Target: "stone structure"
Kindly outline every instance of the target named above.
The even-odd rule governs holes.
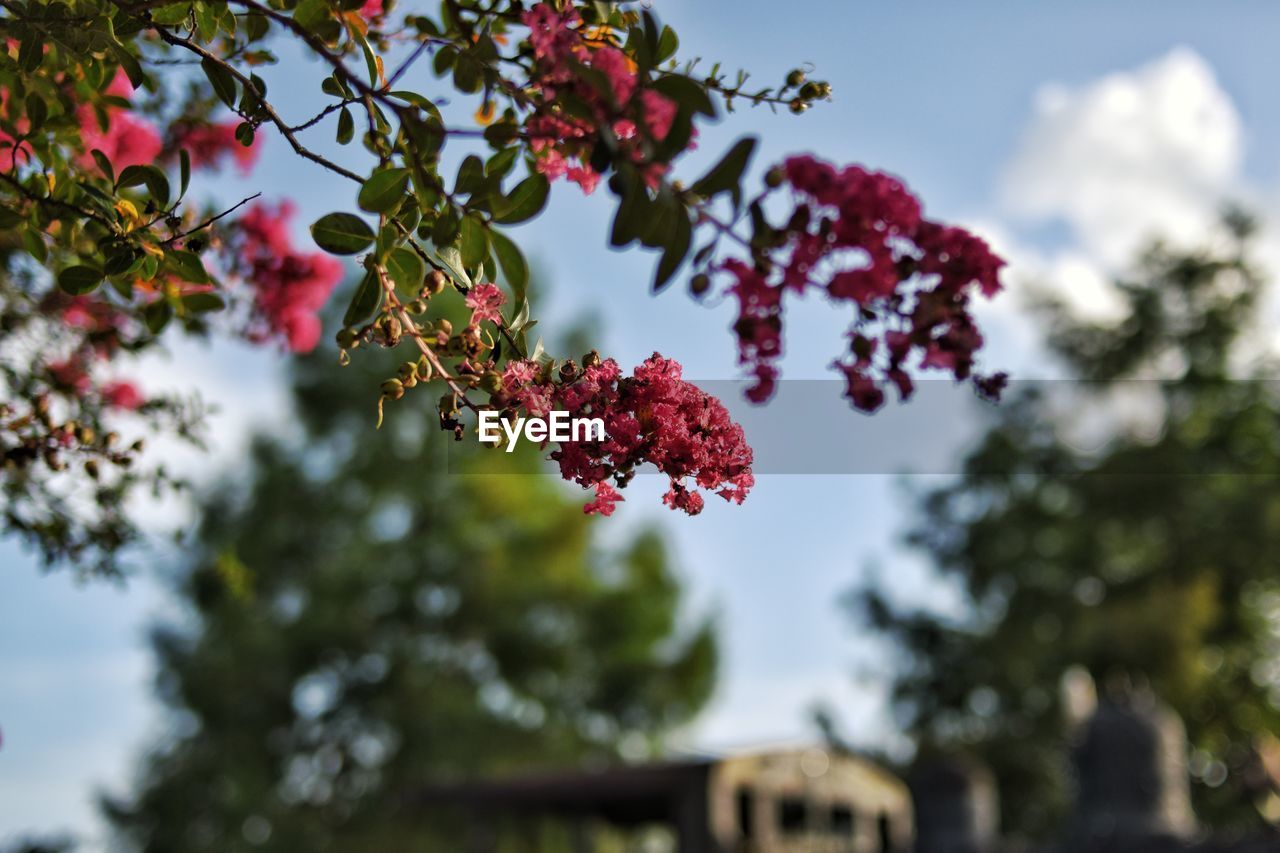
[[[420,792],[419,805],[434,809],[464,809],[472,828],[472,849],[491,849],[496,840],[483,832],[501,816],[550,816],[578,828],[579,849],[592,850],[588,827],[597,820],[621,828],[669,827],[672,846],[681,853],[778,853],[799,850],[815,853],[910,853],[914,829],[910,793],[898,778],[865,758],[813,748],[629,767],[590,772],[553,774],[435,787]]]

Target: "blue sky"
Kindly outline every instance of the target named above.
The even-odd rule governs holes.
[[[683,53],[748,68],[763,84],[808,61],[834,86],[835,100],[801,117],[745,109],[703,132],[701,150],[689,158],[686,174],[696,174],[739,133],[761,135],[757,167],[799,150],[896,172],[921,194],[931,215],[980,227],[1011,260],[1010,289],[986,315],[991,333],[989,363],[1028,378],[1052,375],[1020,300],[1034,283],[1055,288],[1084,312],[1108,313],[1105,279],[1146,236],[1157,231],[1190,241],[1210,236],[1213,210],[1225,198],[1244,198],[1275,219],[1280,179],[1280,61],[1274,53],[1280,6],[1264,2],[1005,2],[787,3],[706,1],[653,4],[680,31]],[[718,749],[809,737],[806,711],[817,701],[831,705],[851,738],[874,746],[896,742],[883,701],[882,649],[857,633],[836,607],[837,596],[871,572],[903,600],[949,606],[948,589],[894,542],[910,516],[892,471],[873,476],[764,476],[743,507],[713,505],[695,520],[665,512],[656,480],[639,480],[610,524],[623,528],[656,519],[670,534],[696,611],[717,614],[725,652],[722,686],[705,717],[679,740],[686,749]],[[125,785],[136,750],[162,730],[165,717],[150,697],[146,626],[171,605],[153,575],[142,572],[121,589],[98,583],[79,585],[65,572],[45,577],[9,543],[0,546],[0,832],[68,828],[91,840],[103,837],[91,805],[95,787]],[[609,201],[564,186],[545,215],[523,230],[536,264],[555,285],[544,325],[588,311],[604,321],[604,348],[630,366],[656,349],[681,360],[692,379],[726,379],[735,376],[727,313],[693,304],[678,286],[657,298],[647,296],[653,257],[606,249]],[[187,459],[209,474],[234,459],[258,413],[283,398],[279,365],[272,356],[233,345],[204,351],[204,384],[223,406],[212,459]],[[292,196],[301,206],[297,230],[324,212],[354,206],[350,189],[301,163],[278,138],[269,139],[258,174],[268,195]],[[841,342],[834,313],[815,303],[792,312],[786,371],[791,378],[820,378]],[[292,121],[307,117],[322,105],[316,68],[295,59],[264,73]],[[230,177],[206,188],[233,203],[250,184]],[[173,380],[173,364],[149,364],[148,388]],[[1280,238],[1267,228],[1263,258],[1280,260]],[[850,441],[860,440],[860,417],[848,412]],[[960,443],[949,424],[939,424],[940,441]],[[310,131],[321,148],[332,129]],[[171,523],[181,512],[169,507],[159,514]],[[916,475],[908,483],[926,488],[932,479]],[[419,85],[436,92],[424,70]]]

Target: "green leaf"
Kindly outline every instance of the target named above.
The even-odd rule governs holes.
[[[654,81],[650,88],[670,98],[689,111],[702,114],[714,118],[716,114],[715,106],[703,85],[688,77],[680,74],[666,74]]]
[[[115,179],[114,170],[107,156],[100,150],[95,148],[90,151],[91,155],[104,175],[115,185]]]
[[[234,108],[237,96],[236,78],[223,66],[205,57],[201,62],[201,67],[219,99],[223,101],[228,107]]]
[[[18,60],[21,70],[27,73],[33,73],[40,67],[43,57],[43,43],[40,37],[39,29],[31,28],[21,41]]]
[[[163,207],[167,207],[170,197],[170,186],[167,176],[159,168],[152,166],[146,166],[144,181],[153,198]]]
[[[354,133],[354,119],[352,113],[346,106],[340,110],[336,136],[336,140],[339,144],[344,145],[348,144],[353,139]]]
[[[186,149],[179,149],[179,155],[180,177],[180,197],[185,196],[187,190],[189,186],[191,170],[190,157]]]
[[[375,272],[369,271],[363,278],[357,288],[343,318],[343,324],[347,327],[357,326],[376,312],[380,306],[383,293],[378,277]]]
[[[519,248],[509,237],[495,229],[488,233],[491,246],[508,284],[514,293],[514,302],[520,302],[526,298],[529,275],[528,265]]]
[[[653,57],[654,64],[657,65],[665,61],[676,53],[679,45],[679,41],[676,32],[669,26],[664,26],[658,41],[657,49]]]
[[[48,250],[43,238],[43,233],[29,226],[21,231],[23,245],[28,254],[41,264],[47,262]]]
[[[391,252],[386,262],[386,269],[392,280],[401,291],[415,297],[422,284],[426,274],[426,265],[419,255],[409,247],[398,247]]]
[[[295,7],[293,16],[296,23],[309,30],[317,28],[332,17],[332,12],[326,0],[303,0]]]
[[[85,265],[75,265],[64,269],[58,276],[57,283],[60,289],[71,295],[85,295],[96,289],[103,280],[103,274],[101,270]]]
[[[156,8],[151,11],[151,19],[154,23],[164,26],[174,26],[184,23],[190,14],[191,8],[191,3],[173,3]]]
[[[755,137],[746,137],[739,140],[710,171],[690,187],[691,191],[708,199],[720,192],[731,192],[736,209],[741,203],[741,193],[740,180],[750,161],[757,142]]]
[[[142,165],[131,165],[126,167],[121,172],[115,186],[124,188],[138,186],[144,184],[147,179],[146,171],[147,167]]]
[[[454,85],[461,91],[469,94],[477,92],[481,89],[483,65],[468,52],[459,55],[454,66]]]
[[[469,287],[474,283],[468,273],[465,271],[460,252],[454,246],[447,246],[437,251],[437,256],[452,277],[463,285]]]
[[[152,303],[144,309],[144,321],[151,334],[159,334],[165,327],[173,316],[173,306],[167,301],[161,300]]]
[[[197,284],[204,284],[209,283],[210,279],[199,256],[187,250],[171,249],[165,252],[165,266],[184,281]]]
[[[485,174],[490,177],[503,177],[508,174],[514,165],[521,150],[519,146],[513,146],[499,151],[489,158],[485,165]]]
[[[468,155],[461,163],[456,177],[454,190],[455,194],[473,194],[482,189],[484,182],[484,165],[480,158],[474,155]]]
[[[332,254],[344,255],[355,254],[365,249],[375,241],[375,234],[366,222],[354,214],[335,212],[323,216],[311,226],[311,232],[314,240],[319,247]]]
[[[546,177],[540,173],[534,173],[516,185],[510,195],[495,201],[493,222],[507,225],[516,224],[529,220],[538,214],[545,205],[549,192],[549,183]]]
[[[250,147],[254,144],[255,130],[253,126],[250,122],[241,122],[236,127],[234,133],[235,138],[243,147]]]
[[[147,83],[147,78],[135,56],[122,46],[117,43],[112,43],[112,52],[131,83],[135,89],[141,88]]]
[[[634,168],[626,167],[616,175],[620,200],[610,233],[610,245],[618,247],[625,246],[638,237],[647,223],[647,196],[639,177]]]
[[[670,282],[672,277],[682,264],[690,249],[692,234],[692,227],[687,214],[682,210],[677,216],[670,240],[658,263],[652,288],[654,293],[661,292]]]
[[[460,236],[460,252],[463,265],[465,269],[472,269],[483,263],[487,256],[487,239],[485,225],[473,214],[469,214],[462,221]]]
[[[359,191],[358,204],[364,210],[377,213],[389,213],[399,206],[405,197],[409,181],[409,170],[401,168],[393,168],[377,172],[367,179]]]
[[[219,294],[208,292],[185,295],[181,300],[185,310],[194,313],[203,313],[225,309],[225,301]]]
[[[32,127],[39,128],[45,124],[48,116],[48,110],[47,105],[43,98],[35,93],[29,93],[26,99],[26,114],[30,122]]]
[[[351,29],[349,31],[352,37],[356,40],[360,47],[366,63],[370,87],[377,88],[379,85],[379,77],[377,57],[366,39],[358,30]]]

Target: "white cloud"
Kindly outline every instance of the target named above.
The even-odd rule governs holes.
[[[1133,71],[1117,72],[1075,89],[1058,84],[1044,85],[1037,95],[1032,118],[1000,187],[1002,207],[1015,218],[1063,222],[1071,228],[1084,255],[1110,271],[1122,267],[1144,243],[1157,236],[1179,243],[1198,243],[1213,226],[1220,203],[1236,188],[1244,155],[1244,135],[1239,114],[1207,63],[1192,50],[1178,47],[1163,57]],[[1073,261],[1063,270],[1077,280],[1095,276]]]

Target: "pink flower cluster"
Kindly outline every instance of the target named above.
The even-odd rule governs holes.
[[[625,156],[640,165],[647,182],[654,187],[668,169],[668,163],[651,161],[645,151],[647,140],[661,142],[667,138],[679,109],[674,101],[659,93],[640,86],[633,62],[617,47],[585,37],[577,10],[572,8],[560,13],[551,3],[541,2],[522,14],[536,61],[530,84],[535,93],[524,127],[537,161],[537,169],[552,180],[565,177],[579,184],[585,193],[592,193],[601,178],[589,162],[602,128],[610,128]],[[557,101],[563,95],[587,106],[593,118],[571,114]],[[584,77],[581,66],[607,80],[610,94],[603,93]]]
[[[792,188],[796,207],[785,229],[785,239],[771,251],[766,261],[753,266],[732,258],[718,267],[733,280],[727,291],[737,300],[739,359],[755,381],[746,396],[759,403],[773,394],[782,352],[783,296],[821,290],[833,301],[854,304],[859,316],[850,332],[850,349],[834,364],[847,378],[847,395],[858,410],[873,411],[884,402],[883,383],[890,381],[904,399],[914,391],[909,369],[913,355],[919,354],[918,368],[949,371],[957,380],[972,379],[980,392],[993,397],[1004,383],[1004,376],[973,377],[974,354],[984,343],[968,308],[974,286],[988,298],[1000,290],[999,272],[1005,263],[981,239],[964,230],[924,219],[919,201],[897,178],[852,164],[841,169],[809,156],[794,156],[782,166],[783,184]]]
[[[212,124],[186,125],[175,128],[173,136],[173,150],[184,149],[188,152],[192,169],[220,170],[228,161],[234,162],[240,175],[248,175],[256,164],[261,152],[262,134],[255,135],[253,145],[246,147],[235,138],[235,131],[239,121],[233,120]]]
[[[563,478],[595,490],[595,499],[584,507],[585,512],[610,515],[621,496],[609,480],[624,486],[643,463],[650,463],[670,479],[670,488],[662,500],[670,507],[694,515],[701,511],[705,501],[698,489],[713,492],[730,501],[741,503],[755,482],[751,469],[753,455],[740,425],[734,422],[721,402],[685,380],[679,363],[655,353],[624,379],[614,359],[587,366],[571,380],[559,384],[539,380],[537,365],[529,361],[508,362],[503,377],[504,391],[513,405],[539,417],[554,409],[569,412],[571,417],[601,417],[605,426],[605,440],[562,443],[549,455],[558,462]]]
[[[465,304],[472,309],[471,325],[477,325],[484,321],[501,323],[500,307],[507,301],[505,295],[497,285],[491,283],[477,284],[469,290],[465,298]]]
[[[82,152],[77,160],[83,168],[92,168],[95,162],[89,152],[94,149],[102,151],[118,173],[127,166],[153,163],[161,152],[162,144],[160,135],[152,124],[133,115],[129,110],[118,107],[107,107],[104,112],[106,125],[100,124],[98,115],[90,104],[81,104],[76,113],[81,128]],[[123,69],[119,69],[103,93],[128,99],[133,94],[133,87]]]
[[[321,333],[321,323],[318,313],[342,276],[343,268],[338,260],[322,252],[300,252],[293,245],[287,225],[295,210],[291,202],[284,202],[273,209],[264,204],[254,204],[239,221],[238,263],[243,276],[255,293],[255,316],[248,337],[256,342],[280,338],[293,352],[308,352],[316,346]]]

